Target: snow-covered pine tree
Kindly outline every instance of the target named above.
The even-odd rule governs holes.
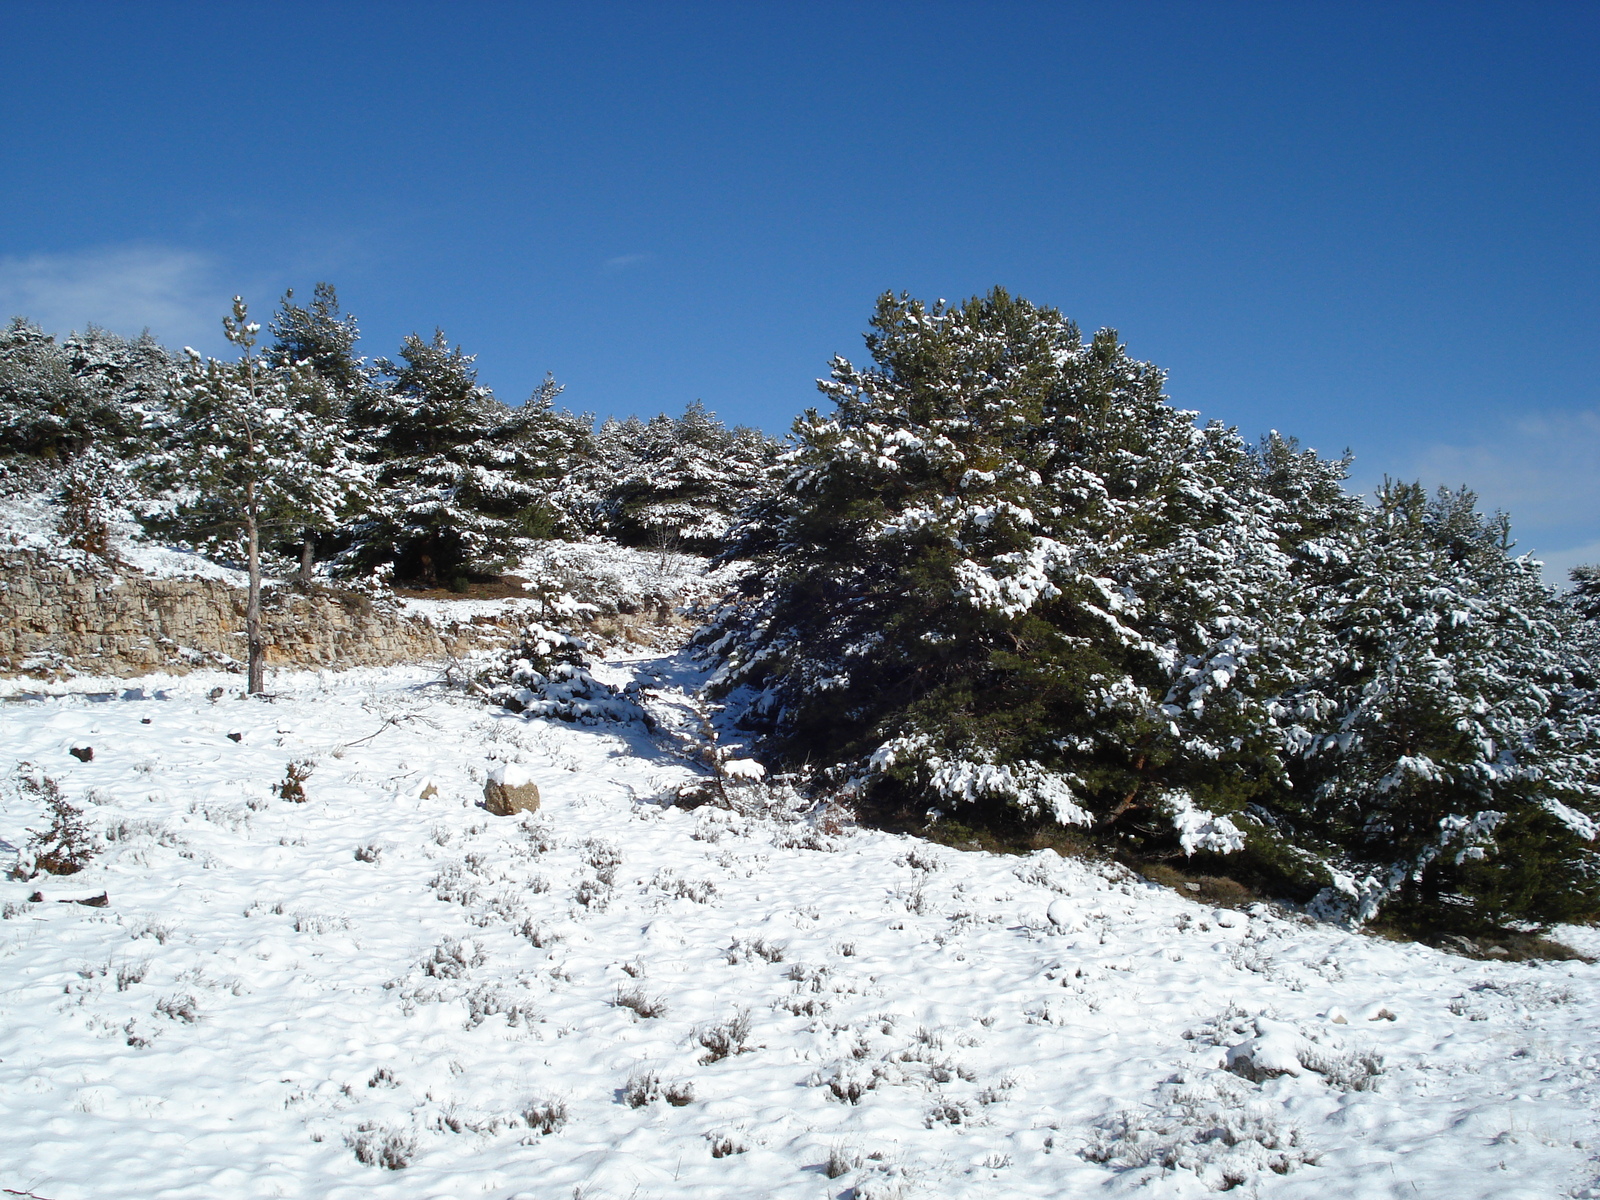
[[[514,457],[511,471],[520,490],[514,498],[516,527],[520,535],[534,539],[578,536],[589,529],[578,480],[595,458],[592,414],[580,414],[556,407],[554,401],[563,389],[549,375],[521,407],[511,411],[501,435]]]
[[[1569,574],[1573,585],[1571,593],[1571,605],[1581,615],[1592,621],[1600,622],[1600,565],[1582,565],[1572,568]]]
[[[223,319],[226,336],[241,352],[237,362],[204,359],[189,349],[187,363],[174,371],[171,383],[174,412],[162,446],[143,466],[143,471],[165,490],[170,498],[154,521],[159,525],[212,548],[233,548],[243,539],[248,574],[247,629],[249,693],[259,693],[264,687],[264,649],[260,608],[262,535],[271,530],[331,527],[364,484],[364,472],[348,455],[338,422],[324,415],[326,403],[304,401],[319,386],[315,375],[295,367],[273,367],[254,351],[259,325],[249,320],[244,300],[235,296],[231,315]]]
[[[863,372],[840,358],[821,387],[837,411],[800,419],[781,492],[751,524],[744,550],[757,556],[753,604],[723,621],[719,686],[744,705],[746,722],[768,729],[774,753],[855,772],[870,801],[912,816],[931,805],[973,821],[1054,821],[1186,851],[1238,849],[1246,834],[1232,819],[1281,773],[1261,711],[1275,684],[1268,638],[1290,570],[1249,450],[1228,429],[1200,428],[1161,396],[1162,372],[1128,357],[1111,330],[1085,344],[1071,321],[998,290],[954,308],[883,296],[866,342],[877,367]]]
[[[343,311],[333,284],[317,282],[309,307],[295,304],[293,288],[287,290],[268,326],[274,340],[265,353],[266,362],[280,369],[297,368],[299,378],[307,380],[296,400],[299,406],[318,415],[344,422],[375,387],[374,370],[354,351],[361,335],[356,316]],[[318,535],[318,528],[298,529],[301,582],[310,582],[318,552]]]
[[[551,532],[549,496],[563,464],[583,450],[579,418],[555,413],[551,404],[561,388],[548,378],[522,412],[513,412],[477,383],[473,357],[451,347],[440,330],[429,343],[412,334],[403,343],[399,363],[381,359],[377,366],[390,385],[365,395],[351,415],[364,431],[378,475],[374,501],[355,529],[347,561],[360,570],[384,569],[399,579],[454,585],[472,575],[496,575],[513,559],[522,539]]]
[[[1600,820],[1600,737],[1592,688],[1573,668],[1570,621],[1541,582],[1537,562],[1511,554],[1507,519],[1480,515],[1468,490],[1427,495],[1419,485],[1390,483],[1378,492],[1377,505],[1349,546],[1349,562],[1312,596],[1325,660],[1284,700],[1285,724],[1294,729],[1301,751],[1293,766],[1295,815],[1342,849],[1337,891],[1360,918],[1383,912],[1407,925],[1468,928],[1565,919],[1592,912],[1600,900],[1600,859],[1594,851]]]
[[[293,288],[287,290],[268,326],[274,340],[265,355],[269,363],[278,367],[308,366],[324,384],[327,400],[345,410],[373,385],[373,372],[364,358],[354,353],[361,334],[356,316],[342,310],[334,285],[318,281],[309,307],[295,304]]]
[[[97,443],[109,458],[131,458],[146,449],[145,426],[159,417],[171,360],[148,334],[132,341],[93,327],[81,334],[71,334],[60,342],[23,318],[15,318],[0,336],[0,457],[20,455],[55,461],[71,458]]]
[[[997,291],[955,308],[884,296],[867,341],[876,366],[863,372],[840,358],[822,387],[836,411],[799,420],[781,491],[748,525],[740,550],[756,557],[745,600],[726,611],[702,643],[721,662],[714,684],[777,758],[823,766],[886,819],[913,822],[931,807],[963,822],[1026,830],[1041,821],[1076,826],[1145,856],[1231,854],[1246,874],[1309,897],[1319,882],[1339,882],[1409,924],[1552,920],[1594,906],[1595,699],[1563,648],[1571,642],[1531,563],[1508,555],[1501,526],[1476,516],[1469,496],[1428,501],[1412,490],[1390,489],[1376,511],[1343,492],[1347,460],[1325,460],[1274,434],[1258,450],[1166,403],[1159,370],[1129,358],[1110,330],[1085,343],[1068,320]]]
[[[727,427],[699,401],[694,401],[678,419],[663,413],[644,423],[633,417],[624,422],[608,422],[597,439],[599,466],[606,476],[599,488],[598,506],[606,532],[624,544],[716,552],[739,515],[771,493],[777,445],[754,428]]]

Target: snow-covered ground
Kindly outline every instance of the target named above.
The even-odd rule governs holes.
[[[0,883],[0,1188],[61,1200],[247,1197],[545,1198],[1195,1196],[1230,1187],[1243,1196],[1533,1200],[1599,1194],[1600,1004],[1595,965],[1483,963],[1322,927],[1266,908],[1219,912],[1116,871],[1043,852],[1024,858],[955,851],[881,833],[659,802],[700,770],[681,754],[692,719],[683,664],[666,658],[612,664],[648,685],[660,726],[585,728],[514,716],[448,691],[423,668],[274,676],[271,701],[240,698],[237,677],[206,674],[68,687],[10,681],[0,715],[3,752],[49,775],[87,815],[103,848],[81,874]],[[498,760],[524,763],[544,794],[539,814],[496,818],[479,807],[486,771]],[[40,797],[11,780],[0,805],[0,838],[16,849],[46,823]],[[277,794],[293,763],[311,764],[301,804]],[[65,903],[107,894],[105,908]]]
[[[123,510],[112,521],[112,546],[116,561],[150,577],[214,579],[240,587],[246,586],[246,572],[217,562],[193,551],[144,539],[135,519]],[[86,554],[66,549],[56,528],[58,512],[49,495],[35,490],[0,496],[0,530],[4,530],[6,545],[72,564],[88,562]]]

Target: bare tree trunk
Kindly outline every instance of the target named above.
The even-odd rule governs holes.
[[[315,550],[315,541],[314,534],[309,530],[305,530],[303,537],[299,573],[299,578],[302,584],[309,584],[312,580]]]
[[[254,511],[254,482],[247,484],[247,511],[245,520],[248,543],[248,592],[246,616],[246,631],[248,654],[248,674],[247,693],[258,694],[264,691],[264,648],[261,625],[261,607],[260,598],[261,584],[258,531]]]

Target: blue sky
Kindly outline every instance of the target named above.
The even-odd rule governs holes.
[[[1511,514],[1520,543],[1559,566],[1600,559],[1600,13],[1595,4],[603,4],[39,5],[1,2],[0,91],[6,117],[0,140],[0,306],[60,331],[90,322],[221,353],[220,316],[237,291],[264,317],[285,289],[329,279],[362,322],[368,355],[392,354],[404,333],[440,326],[478,360],[482,380],[514,404],[552,370],[572,407],[605,415],[679,410],[698,397],[726,419],[783,432],[836,352],[859,360],[865,318],[884,289],[955,300],[999,284],[1094,327],[1115,326],[1133,353],[1168,368],[1173,401],[1256,434],[1277,427],[1328,453],[1356,452],[1354,485],[1365,490],[1386,473],[1472,488]]]

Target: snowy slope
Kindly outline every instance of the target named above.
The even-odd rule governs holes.
[[[221,564],[198,553],[144,539],[136,521],[125,511],[120,511],[113,521],[112,544],[115,561],[149,577],[214,579],[242,587],[248,582],[246,572]],[[105,566],[98,560],[91,565],[84,553],[66,548],[56,528],[58,510],[47,494],[28,491],[0,496],[0,530],[4,530],[6,546],[28,551],[76,566]]]
[[[656,801],[696,774],[670,731],[686,669],[666,659],[612,665],[652,686],[665,728],[585,728],[517,717],[448,692],[422,669],[277,676],[273,701],[240,699],[235,677],[196,674],[99,694],[13,682],[0,712],[0,745],[53,777],[98,830],[104,849],[82,874],[0,883],[0,1187],[62,1200],[204,1197],[795,1197],[1199,1196],[1227,1187],[1249,1196],[1529,1200],[1597,1194],[1600,1005],[1594,965],[1483,963],[1340,932],[1268,910],[1217,911],[1091,863],[958,852],[872,831],[824,832],[785,816],[666,808]],[[524,763],[544,793],[539,815],[497,819],[477,806],[495,761]],[[44,822],[37,796],[5,787],[0,838],[17,848]],[[304,804],[274,794],[290,762],[311,762]],[[59,903],[107,892],[107,908]]]

